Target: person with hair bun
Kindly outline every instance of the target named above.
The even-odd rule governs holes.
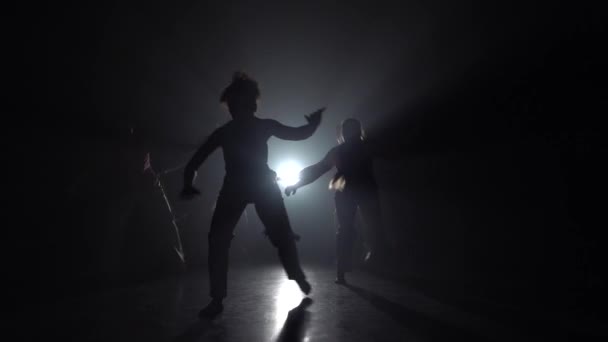
[[[366,141],[360,121],[350,118],[341,122],[338,140],[339,145],[332,148],[321,161],[304,169],[300,173],[300,180],[295,184],[285,188],[285,194],[289,196],[296,193],[297,189],[313,182],[334,167],[338,170],[330,182],[329,189],[335,191],[335,207],[337,219],[336,245],[337,263],[337,271],[336,284],[346,284],[345,273],[352,270],[352,257],[355,239],[354,219],[357,209],[360,210],[365,223],[371,231],[367,245],[369,250],[365,258],[366,263],[381,263],[388,252],[388,245],[385,238],[381,221],[380,205],[377,187],[373,171],[373,161],[374,155]]]
[[[261,119],[255,116],[260,92],[256,81],[243,72],[235,72],[231,84],[221,94],[220,103],[225,104],[233,119],[215,130],[197,151],[186,166],[184,174],[184,186],[180,196],[184,199],[190,199],[201,193],[193,185],[197,170],[210,154],[218,148],[222,148],[224,157],[226,172],[213,215],[208,238],[209,243],[208,258],[211,302],[199,312],[200,317],[212,317],[223,311],[223,300],[227,294],[227,278],[229,249],[235,227],[247,204],[253,203],[260,219],[265,227],[267,236],[278,251],[278,255],[289,279],[295,280],[303,292],[307,294],[312,290],[300,265],[295,239],[277,182],[277,174],[268,167],[268,139],[273,136],[285,140],[304,140],[313,135],[319,125],[325,108],[320,109],[306,116],[307,124],[299,127],[290,127],[270,119]]]

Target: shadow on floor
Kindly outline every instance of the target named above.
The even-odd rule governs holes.
[[[214,337],[214,340],[220,341],[225,340],[225,330],[223,326],[214,322],[215,321],[204,319],[200,319],[188,327],[185,332],[178,336],[173,340],[176,342],[181,342],[200,341],[204,337]]]
[[[497,305],[477,297],[466,296],[462,294],[470,292],[461,285],[450,284],[449,288],[441,286],[434,282],[425,280],[421,278],[403,278],[387,272],[366,268],[365,271],[374,276],[400,284],[405,284],[409,287],[425,295],[468,312],[493,320],[509,327],[529,340],[551,340],[555,342],[560,341],[604,341],[608,335],[605,329],[599,324],[589,322],[581,327],[574,323],[570,324],[566,319],[558,321],[538,312],[524,307]],[[354,293],[365,291],[372,293],[366,290],[358,288],[358,290],[352,288],[353,286],[349,284]],[[595,316],[596,322],[602,319]],[[363,293],[358,294],[363,297]]]
[[[306,310],[312,303],[312,299],[305,297],[298,306],[291,310],[289,312],[285,322],[277,338],[277,342],[299,342],[304,341],[306,334],[306,330],[310,321],[310,312]]]
[[[344,286],[360,297],[369,302],[372,306],[386,314],[395,321],[410,330],[415,334],[423,338],[434,341],[438,340],[443,341],[463,340],[464,341],[484,341],[488,339],[475,335],[471,332],[449,325],[418,312],[412,310],[405,307],[400,304],[393,302],[371,291],[351,284],[345,284]]]
[[[310,321],[310,312],[306,309],[312,304],[313,300],[307,297],[302,300],[298,306],[290,310],[282,328],[276,339],[277,342],[303,342],[306,336],[306,330]],[[173,342],[188,342],[205,340],[222,341],[226,340],[226,332],[224,327],[212,320],[205,319],[201,319],[188,327],[185,332],[175,338]]]

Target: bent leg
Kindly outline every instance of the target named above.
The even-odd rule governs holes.
[[[227,279],[229,250],[235,227],[247,203],[239,198],[233,198],[230,196],[220,194],[217,201],[216,207],[214,212],[208,237],[209,244],[208,251],[208,270],[209,270],[211,297],[215,299],[221,299],[226,297],[227,287]]]
[[[289,279],[300,280],[306,278],[301,268],[294,236],[290,224],[280,191],[278,187],[268,192],[267,196],[255,202],[255,207],[259,217],[266,229],[266,232],[272,244],[277,248],[279,257]]]
[[[370,190],[360,196],[358,200],[362,218],[365,226],[369,233],[367,234],[370,240],[368,243],[372,251],[372,255],[376,255],[378,257],[388,256],[390,253],[389,249],[390,247],[387,240],[382,222],[380,203],[378,195],[376,191],[372,191]]]
[[[357,207],[354,200],[350,194],[342,192],[336,192],[335,201],[337,221],[336,242],[337,267],[339,275],[352,270],[352,261],[354,244],[356,236],[354,226],[354,220]]]

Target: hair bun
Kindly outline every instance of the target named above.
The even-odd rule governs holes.
[[[244,72],[242,71],[235,71],[232,76],[232,80],[230,85],[224,89],[220,98],[220,102],[223,103],[229,102],[233,99],[242,98],[247,98],[251,99],[255,101],[260,97],[260,93],[257,82]]]
[[[235,71],[232,78],[233,81],[244,80],[249,80],[250,78],[245,72],[241,71]]]

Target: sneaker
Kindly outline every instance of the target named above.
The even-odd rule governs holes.
[[[302,292],[306,294],[307,296],[311,291],[311,286],[305,278],[299,278],[301,279],[296,279],[296,281]]]
[[[201,318],[212,318],[216,316],[222,312],[223,310],[223,305],[221,300],[212,300],[207,306],[200,311],[198,316]]]

